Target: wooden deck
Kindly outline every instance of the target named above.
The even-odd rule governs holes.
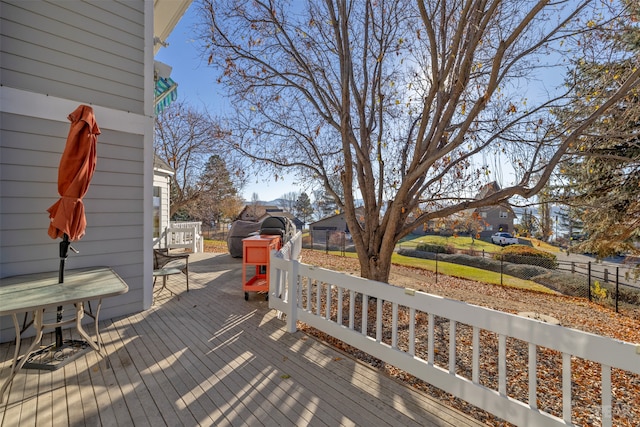
[[[186,293],[184,275],[170,276],[167,286],[179,294],[179,298],[165,291],[156,297],[155,305],[146,312],[101,322],[101,333],[112,367],[92,351],[56,371],[21,370],[0,406],[0,426],[7,426],[179,426],[302,425],[475,426],[481,423],[358,362],[300,332],[288,335],[283,329],[284,324],[268,307],[263,295],[251,294],[248,302],[244,300],[241,283],[241,260],[229,256],[197,253],[190,257],[190,292]],[[0,344],[0,381],[7,377],[14,348],[13,343]]]

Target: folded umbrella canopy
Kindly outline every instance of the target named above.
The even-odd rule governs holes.
[[[85,234],[86,220],[82,199],[86,193],[95,170],[97,158],[96,148],[97,142],[97,137],[100,133],[92,108],[86,105],[81,105],[68,116],[71,125],[64,151],[61,158],[58,173],[58,191],[61,197],[57,202],[48,209],[50,220],[48,235],[53,239],[67,235],[71,241],[79,240]]]
[[[61,237],[59,253],[60,258],[59,275],[59,283],[64,283],[64,269],[69,247],[69,241],[75,241],[80,239],[85,235],[86,221],[84,206],[82,199],[86,194],[96,167],[97,157],[97,137],[100,132],[91,106],[81,105],[68,116],[71,124],[65,147],[60,162],[58,173],[58,192],[61,197],[57,202],[48,209],[50,220],[48,231],[49,236],[54,239]],[[63,344],[61,327],[56,327],[56,347],[60,348]],[[57,321],[60,322],[62,317],[62,307],[58,307]]]

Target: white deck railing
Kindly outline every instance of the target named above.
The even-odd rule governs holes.
[[[177,222],[171,221],[169,227],[167,227],[164,234],[165,238],[165,247],[171,249],[176,249],[181,248],[190,249],[193,253],[198,252],[203,252],[203,237],[201,231],[201,222]]]
[[[475,306],[409,289],[405,289],[304,264],[274,251],[270,260],[269,306],[286,314],[287,330],[295,333],[297,320],[307,324],[497,416],[516,425],[555,426],[572,425],[578,417],[588,416],[601,420],[603,426],[612,426],[612,419],[626,418],[629,423],[633,422],[631,407],[634,403],[614,401],[612,394],[612,368],[614,372],[614,385],[622,388],[620,370],[640,375],[640,346],[519,316]],[[593,387],[600,389],[601,400],[586,405],[580,396],[572,396],[572,379],[576,375],[592,376]],[[510,362],[519,357],[526,369],[518,373]],[[516,400],[515,388],[527,390],[527,400]],[[556,393],[548,395],[549,390],[554,388]],[[292,241],[290,251],[297,244]]]

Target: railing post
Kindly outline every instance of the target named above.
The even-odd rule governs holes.
[[[436,249],[435,256],[435,282],[437,285],[438,281],[438,252]]]
[[[617,314],[619,311],[618,300],[619,302],[619,267],[616,267],[616,282],[615,301],[615,310]]]
[[[589,262],[587,265],[587,282],[589,294],[589,301],[591,301],[591,261],[589,261]]]
[[[288,306],[286,322],[287,322],[286,328],[287,332],[292,333],[296,332],[297,328],[297,307],[299,279],[298,275],[299,267],[299,262],[293,259],[289,261],[288,282]]]

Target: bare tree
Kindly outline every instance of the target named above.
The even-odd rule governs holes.
[[[271,164],[276,172],[283,167],[294,168],[300,177],[319,181],[344,214],[356,248],[362,276],[387,282],[394,248],[397,241],[431,219],[445,217],[464,210],[502,203],[514,196],[529,198],[541,191],[557,163],[571,153],[586,128],[639,83],[640,67],[620,77],[616,91],[602,95],[601,102],[580,122],[554,122],[550,111],[571,103],[570,88],[539,85],[535,93],[528,86],[553,74],[562,75],[579,35],[602,25],[615,32],[615,21],[607,17],[627,10],[592,0],[551,2],[547,0],[460,0],[456,1],[404,0],[310,0],[303,4],[276,0],[237,1],[229,0],[203,0],[201,34],[209,63],[222,69],[219,81],[226,85],[237,115],[230,121],[232,141],[238,150],[258,162]],[[492,178],[488,160],[503,155],[513,169],[513,181],[485,198],[475,198],[478,189]],[[356,204],[361,197],[364,211],[364,223],[357,221]],[[422,214],[409,217],[417,208]]]
[[[288,212],[293,213],[295,209],[296,203],[300,194],[299,192],[292,191],[284,194],[279,198],[279,206],[283,209]]]
[[[211,190],[211,181],[201,178],[206,175],[208,160],[214,154],[223,158],[227,169],[231,172],[230,177],[237,191],[241,190],[245,181],[244,168],[239,166],[237,161],[233,158],[232,153],[222,142],[225,137],[216,120],[205,112],[200,112],[184,102],[174,102],[157,116],[155,122],[154,152],[174,170],[175,174],[172,179],[171,186],[170,216],[174,216],[175,212],[196,209],[198,204],[202,205],[200,199],[203,195]]]

